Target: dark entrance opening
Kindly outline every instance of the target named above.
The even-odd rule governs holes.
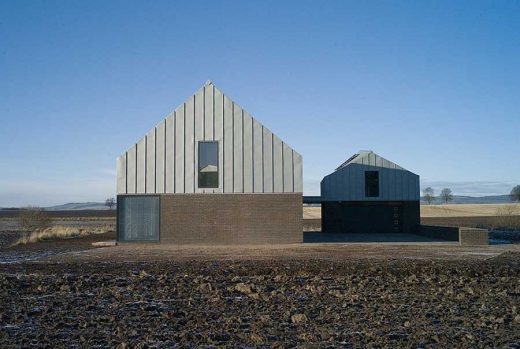
[[[365,201],[363,202],[322,202],[322,231],[328,233],[414,233],[419,223],[419,205],[415,202],[376,202]]]

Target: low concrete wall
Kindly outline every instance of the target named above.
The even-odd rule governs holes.
[[[450,241],[458,241],[461,246],[483,246],[489,244],[488,235],[488,230],[483,229],[460,227],[431,226],[425,225],[421,225],[418,234],[419,235]]]

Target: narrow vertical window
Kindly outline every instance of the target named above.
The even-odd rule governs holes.
[[[379,197],[379,175],[378,171],[365,171],[365,196],[368,197]]]
[[[219,188],[218,162],[218,142],[214,141],[200,141],[198,148],[198,188]]]

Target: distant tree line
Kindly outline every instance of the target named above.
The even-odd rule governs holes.
[[[428,187],[423,190],[423,197],[424,201],[426,201],[428,205],[432,204],[438,198],[435,196],[435,192],[432,187]],[[445,205],[453,201],[453,196],[451,188],[443,188],[440,193],[439,198]],[[520,203],[520,185],[516,185],[511,191],[509,196],[510,196],[511,201]]]
[[[423,196],[424,200],[428,203],[428,205],[432,204],[437,198],[435,194],[434,188],[428,187],[423,190]],[[440,193],[439,198],[443,203],[447,204],[452,201],[453,201],[453,196],[452,192],[450,188],[443,188]]]
[[[109,211],[110,210],[116,205],[116,200],[113,198],[107,198],[105,201],[105,206],[109,207]]]

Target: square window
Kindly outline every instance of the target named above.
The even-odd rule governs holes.
[[[218,160],[218,142],[214,141],[200,141],[198,148],[198,188],[219,188]]]
[[[365,196],[368,197],[379,197],[379,175],[378,171],[365,171]]]

